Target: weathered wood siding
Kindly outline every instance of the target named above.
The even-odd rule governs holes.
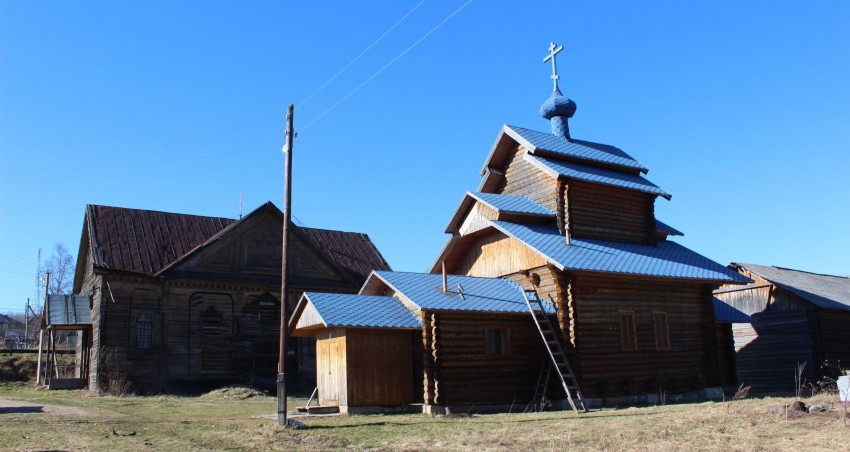
[[[467,252],[456,266],[447,270],[451,273],[482,277],[500,277],[547,264],[545,259],[515,239],[506,236],[500,232],[496,231],[489,234],[483,235],[470,245]]]
[[[820,335],[821,358],[829,364],[823,370],[823,374],[832,378],[838,376],[836,366],[841,365],[844,370],[850,368],[850,312],[821,310],[817,312],[817,324]]]
[[[565,186],[562,196],[567,199],[566,208],[569,219],[568,226],[573,237],[641,243],[652,243],[655,239],[654,202],[655,196],[636,191],[579,181],[569,180]]]
[[[412,403],[414,399],[414,389],[412,340],[413,332],[401,330],[349,329],[345,332],[347,376],[347,406],[392,406]]]
[[[584,394],[590,397],[623,395],[663,391],[678,392],[719,385],[711,286],[697,284],[582,275],[570,277],[577,320],[575,327],[576,345],[580,369],[580,378]],[[621,343],[621,331],[619,314],[620,310],[634,312],[637,334],[637,351],[623,351]],[[653,312],[667,312],[671,350],[656,350]]]
[[[558,187],[557,180],[547,175],[523,159],[524,148],[516,144],[511,152],[504,170],[505,177],[496,192],[504,195],[527,196],[552,211],[558,211]]]
[[[425,403],[445,406],[452,405],[521,403],[530,401],[545,351],[530,315],[503,314],[430,312],[424,314],[423,340],[425,347]],[[507,328],[509,332],[509,353],[504,355],[486,354],[486,328]]]
[[[715,327],[718,356],[718,364],[720,383],[722,387],[731,389],[736,388],[738,384],[736,368],[736,355],[733,332],[732,331],[732,324],[728,323],[717,323]]]

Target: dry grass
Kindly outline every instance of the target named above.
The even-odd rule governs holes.
[[[258,394],[242,399],[250,390],[235,388],[200,397],[93,397],[82,391],[44,391],[20,384],[0,384],[0,397],[33,404],[36,408],[0,409],[0,448],[12,450],[56,449],[75,450],[266,450],[293,449],[301,450],[356,449],[421,450],[739,450],[844,450],[850,435],[850,416],[843,407],[813,414],[790,412],[784,408],[794,402],[793,398],[745,399],[722,403],[707,403],[596,410],[578,416],[570,412],[482,415],[459,418],[433,417],[418,415],[390,415],[301,418],[308,428],[301,430],[280,430],[276,425],[274,397]],[[819,396],[817,402],[835,403],[831,396]],[[290,400],[291,407],[307,402],[302,400]]]

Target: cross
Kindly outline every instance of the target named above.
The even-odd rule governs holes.
[[[552,70],[553,72],[551,76],[554,82],[554,90],[558,92],[558,81],[559,77],[557,74],[556,61],[555,56],[563,50],[563,45],[558,46],[552,41],[549,48],[550,53],[544,58],[543,63],[548,62],[550,59],[552,62]]]

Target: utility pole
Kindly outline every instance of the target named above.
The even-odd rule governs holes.
[[[288,291],[287,254],[288,236],[291,214],[291,189],[293,141],[293,114],[294,106],[290,104],[287,111],[286,141],[283,150],[286,156],[285,163],[284,211],[282,239],[281,288],[281,306],[278,371],[277,382],[278,412],[278,420],[279,426],[288,427],[285,375],[285,362],[287,349],[288,329]]]

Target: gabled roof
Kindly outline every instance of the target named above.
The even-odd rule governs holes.
[[[561,270],[574,270],[669,278],[675,278],[724,283],[747,283],[749,279],[719,264],[674,242],[663,240],[658,242],[656,246],[630,243],[572,238],[569,245],[555,226],[538,224],[523,224],[499,221],[492,221],[493,226],[504,234],[521,242],[535,251]]]
[[[781,288],[786,290],[823,309],[850,310],[850,278],[845,277],[813,273],[797,270],[778,267],[741,263],[732,263],[731,266],[735,268],[742,268],[768,281]]]
[[[282,213],[273,203],[267,202],[239,220],[93,205],[87,206],[87,220],[92,226],[91,246],[96,267],[118,271],[146,274],[152,276],[162,274],[226,235],[235,228],[247,222],[262,211],[271,211],[282,219]],[[388,265],[367,234],[309,228],[292,225],[292,231],[358,284],[374,269],[390,269]]]
[[[753,319],[749,315],[726,303],[721,299],[714,297],[713,300],[715,323],[752,323]]]
[[[421,328],[421,322],[417,316],[401,303],[400,299],[384,296],[376,296],[306,292],[302,296],[289,324],[294,327],[298,324],[302,314],[307,309],[313,309],[313,320],[304,327],[321,326],[327,328],[414,329]],[[316,321],[320,325],[312,325]]]
[[[523,295],[522,288],[517,284],[507,279],[474,277],[455,275],[447,275],[447,292],[442,292],[442,274],[376,271],[370,277],[361,292],[367,287],[374,283],[373,279],[376,278],[414,304],[419,310],[436,311],[461,311],[530,314]],[[545,304],[548,312],[555,313],[554,309]]]
[[[497,212],[501,216],[510,216],[513,221],[519,218],[529,219],[536,218],[555,218],[555,213],[541,205],[527,196],[515,196],[489,193],[471,192],[468,191],[465,195],[446,228],[446,232],[452,233],[456,232],[466,217],[475,202],[480,202]]]
[[[549,133],[545,133],[508,125],[504,125],[480,172],[483,175],[487,167],[491,165],[492,161],[504,158],[501,154],[506,152],[505,137],[509,138],[525,147],[532,155],[550,155],[565,158],[598,163],[608,166],[620,167],[625,170],[646,173],[648,169],[622,150],[613,146],[573,139],[569,140]]]
[[[678,230],[655,218],[655,227],[657,231],[662,232],[668,235],[673,236],[684,236],[684,234]]]
[[[524,159],[551,176],[585,181],[640,191],[661,196],[669,200],[673,196],[638,174],[602,168],[567,161],[544,157],[540,157],[526,154]]]

